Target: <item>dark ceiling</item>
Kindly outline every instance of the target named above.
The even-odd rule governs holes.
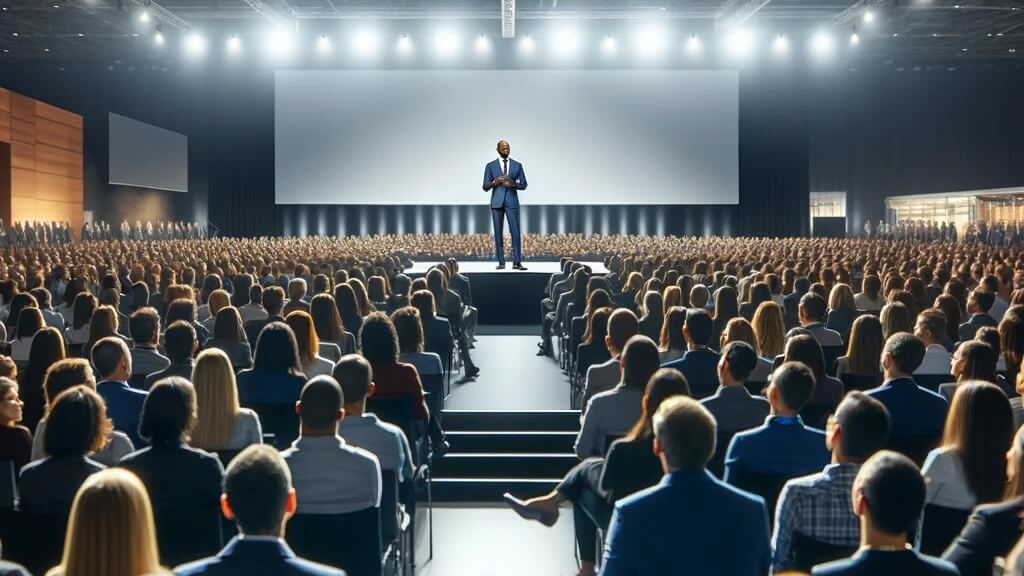
[[[564,0],[518,0],[518,31],[538,30],[552,23],[573,22],[576,27],[595,28],[605,35],[643,20],[659,21],[681,44],[693,32],[708,37],[734,24],[757,33],[759,48],[767,50],[772,37],[781,33],[804,37],[821,30],[831,30],[847,60],[950,61],[1024,58],[1024,0],[776,0]],[[160,0],[149,8],[150,20],[143,23],[141,15],[148,0],[0,0],[0,59],[36,59],[50,63],[147,59],[172,62],[183,53],[172,50],[183,43],[190,30],[206,37],[209,52],[225,50],[225,39],[234,33],[247,41],[263,36],[276,25],[316,39],[320,33],[368,22],[384,23],[398,35],[408,28],[421,34],[423,26],[451,23],[496,36],[500,35],[500,0]],[[849,48],[848,40],[855,31],[861,40],[855,51]],[[155,42],[157,28],[166,40],[162,47]],[[866,23],[863,11],[869,10],[875,18]]]

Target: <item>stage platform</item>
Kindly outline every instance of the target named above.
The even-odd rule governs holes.
[[[495,270],[495,261],[459,261],[459,271],[470,279],[472,289],[473,305],[479,309],[479,325],[528,325],[540,323],[540,302],[544,297],[544,292],[549,276],[559,271],[559,261],[528,261],[523,263],[527,271],[512,270],[510,262],[504,270]],[[415,262],[413,267],[404,272],[414,278],[424,275],[437,261]],[[604,274],[608,272],[602,262],[584,261],[596,274]]]

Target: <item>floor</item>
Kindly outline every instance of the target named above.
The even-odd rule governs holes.
[[[554,358],[536,356],[539,328],[535,327],[512,329],[504,327],[491,327],[478,331],[477,341],[471,353],[474,362],[479,366],[481,373],[476,379],[463,382],[452,381],[451,395],[446,402],[446,408],[462,410],[545,410],[570,408],[568,381]],[[515,334],[494,334],[497,332],[515,332]]]
[[[571,508],[563,508],[557,523],[550,528],[520,518],[507,508],[461,506],[457,508],[434,508],[434,558],[428,562],[429,544],[425,513],[419,515],[424,521],[417,536],[419,560],[416,575],[424,576],[574,576],[578,570],[574,554],[574,536]]]

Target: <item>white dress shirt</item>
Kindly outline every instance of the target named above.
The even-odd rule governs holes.
[[[972,510],[976,504],[976,497],[969,491],[961,460],[954,450],[941,447],[931,451],[926,459],[922,468],[922,474],[925,478],[927,490],[925,503],[960,510]]]
[[[298,495],[298,513],[327,514],[343,514],[380,506],[381,482],[380,465],[376,456],[368,451],[348,444],[340,436],[310,437],[300,437],[282,455],[291,470],[293,484]]]
[[[588,411],[582,417],[582,426],[575,445],[576,454],[582,459],[594,456],[604,456],[606,449],[605,444],[608,436],[621,436],[626,434],[638,420],[642,411],[643,390],[620,385],[611,390],[597,395],[590,399]]]
[[[399,482],[413,477],[413,460],[411,450],[405,435],[398,427],[380,420],[372,412],[353,416],[346,416],[339,426],[339,435],[351,445],[370,451],[377,456],[382,470],[399,472]]]
[[[927,375],[942,375],[951,373],[951,356],[944,346],[933,343],[926,347],[925,355],[923,361],[914,374]]]

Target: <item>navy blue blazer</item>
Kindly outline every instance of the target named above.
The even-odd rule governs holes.
[[[1019,497],[1007,502],[978,506],[960,535],[943,554],[943,558],[957,566],[962,576],[988,576],[992,574],[995,558],[1007,556],[1024,531],[1020,515],[1024,512],[1024,497]]]
[[[302,389],[306,382],[304,377],[285,373],[253,369],[242,370],[237,376],[237,385],[240,404],[247,406],[270,404],[291,404],[299,400]]]
[[[502,163],[495,159],[486,165],[483,178],[483,191],[491,191],[490,208],[519,208],[517,190],[524,190],[528,187],[526,177],[521,163],[509,158],[508,163],[508,177],[515,185],[514,187],[496,186],[492,188],[491,184],[497,178],[503,176],[502,169]]]
[[[700,400],[714,395],[718,389],[719,385],[717,366],[721,356],[712,350],[706,348],[687,351],[680,359],[663,364],[661,368],[674,368],[680,371],[686,378],[692,394],[695,399]]]
[[[105,400],[107,416],[112,420],[115,429],[123,432],[129,436],[134,446],[141,447],[148,444],[139,435],[139,424],[143,405],[148,393],[130,387],[127,382],[109,381],[100,381],[97,385],[97,392]]]
[[[726,453],[725,462],[725,481],[729,483],[738,469],[755,473],[794,477],[821,471],[830,461],[831,455],[826,445],[824,432],[805,426],[799,418],[787,418],[770,415],[762,426],[734,435]]]
[[[768,574],[771,554],[767,510],[763,499],[725,484],[705,470],[695,471],[680,471],[664,476],[659,484],[618,501],[611,521],[605,548],[602,576],[663,576],[669,574],[759,576]]]
[[[221,576],[248,576],[256,574],[270,574],[284,576],[346,576],[344,571],[298,558],[283,540],[269,537],[236,537],[215,557],[199,560],[179,566],[174,570],[175,576],[198,576],[202,575]]]
[[[883,403],[889,411],[891,419],[891,434],[898,436],[940,436],[943,432],[948,406],[944,397],[939,394],[918,386],[912,378],[898,378],[886,382],[881,386],[865,392]]]
[[[839,560],[815,566],[812,570],[813,576],[874,576],[897,575],[932,576],[958,576],[959,572],[956,567],[948,562],[920,554],[913,550],[898,551],[861,550],[848,559]]]

